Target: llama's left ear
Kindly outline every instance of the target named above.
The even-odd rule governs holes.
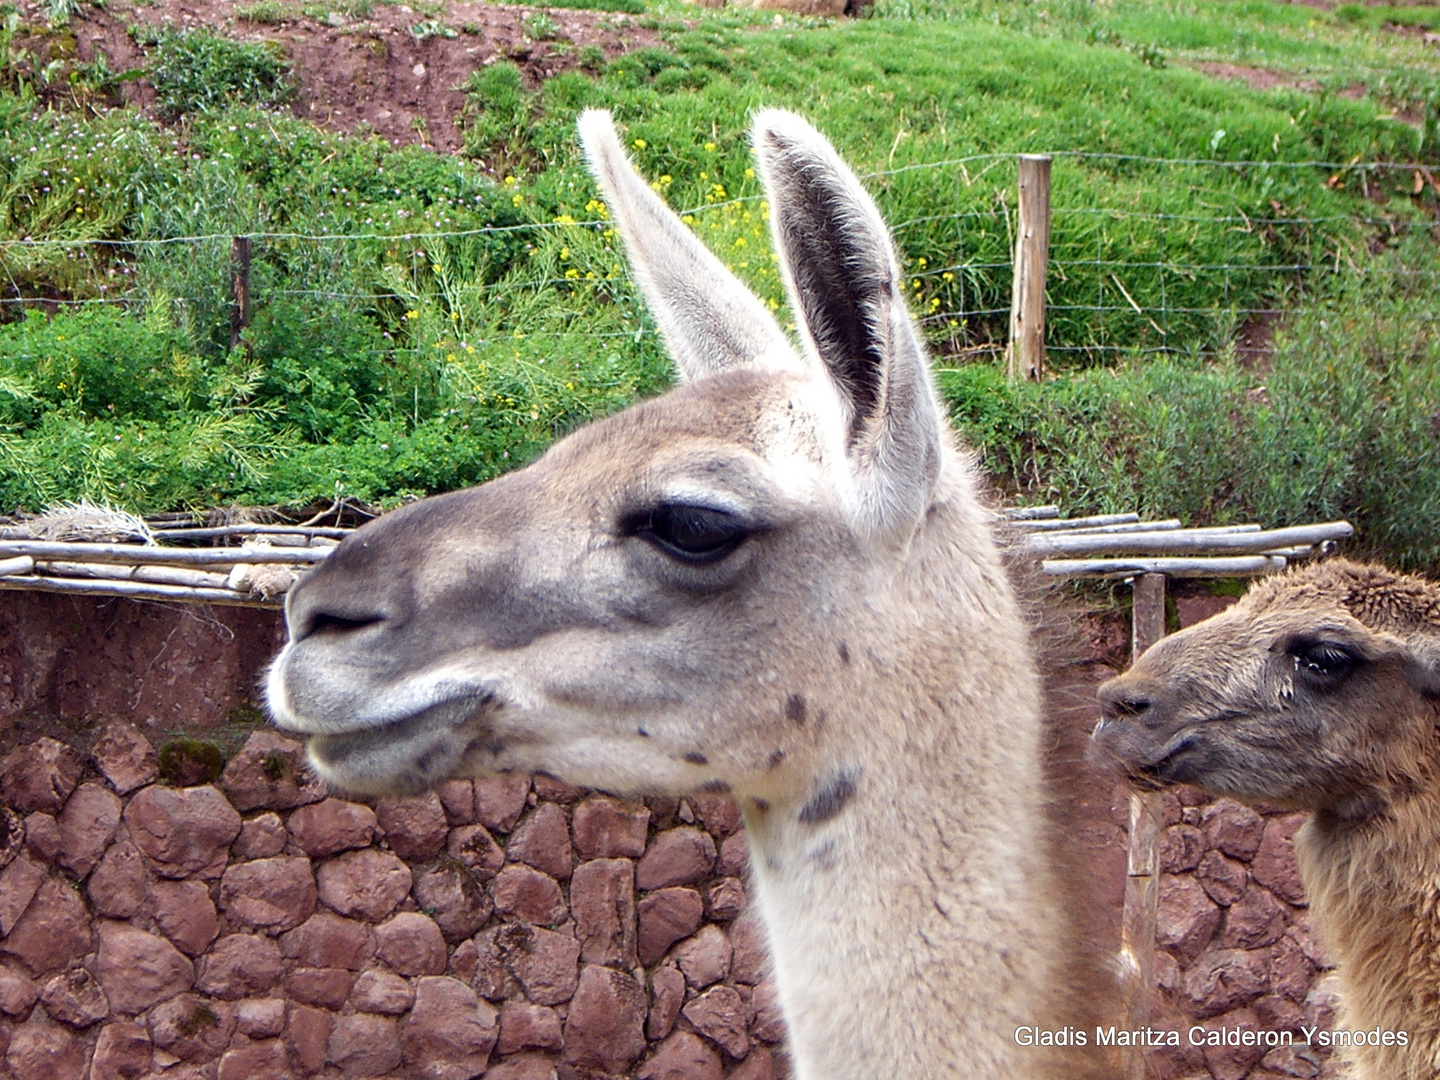
[[[1440,699],[1440,643],[1425,641],[1417,647],[1412,647],[1406,660],[1405,670],[1407,680],[1416,691],[1424,696]]]
[[[756,115],[752,138],[771,205],[772,231],[790,301],[806,350],[823,364],[838,391],[847,422],[846,445],[858,495],[860,523],[876,534],[906,539],[922,519],[932,499],[940,468],[942,440],[941,416],[925,352],[903,299],[898,263],[889,233],[875,204],[826,139],[799,116],[768,109]]]

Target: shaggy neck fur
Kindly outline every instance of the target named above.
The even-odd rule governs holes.
[[[1358,1032],[1383,1031],[1406,1032],[1408,1046],[1359,1046],[1348,1051],[1354,1080],[1431,1080],[1440,1074],[1440,794],[1433,790],[1405,799],[1373,818],[1357,824],[1319,814],[1296,835],[1297,861],[1323,941],[1337,959],[1343,992],[1339,1027]]]

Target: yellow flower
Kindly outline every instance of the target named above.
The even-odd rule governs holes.
[[[714,142],[706,142],[704,145],[704,149],[708,152],[713,152],[718,148]],[[703,180],[703,173],[702,178]]]
[[[747,179],[753,179],[755,176],[755,172],[753,168],[745,168],[744,174]]]
[[[567,261],[570,257],[570,249],[567,247],[562,247],[560,254],[560,258]]]
[[[561,214],[554,219],[554,223],[563,225],[574,224],[574,220],[569,214]]]
[[[643,150],[647,148],[648,144],[643,138],[636,138],[633,142],[633,147],[638,150]]]
[[[416,310],[412,309],[406,311],[404,318],[408,320],[418,320],[420,317],[420,313]]]

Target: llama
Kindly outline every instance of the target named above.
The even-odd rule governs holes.
[[[1405,1045],[1357,1046],[1352,1052],[1355,1080],[1429,1080],[1440,1074],[1440,744],[1440,585],[1338,558],[1261,581],[1234,607],[1156,644],[1126,673],[1099,688],[1104,713],[1094,735],[1096,751],[1117,759],[1141,788],[1191,782],[1214,794],[1310,811],[1312,816],[1295,837],[1297,861],[1319,932],[1339,963],[1343,1028],[1359,1032],[1405,1032]]]
[[[579,120],[582,145],[682,382],[675,390],[570,434],[532,465],[476,488],[412,503],[359,529],[287,597],[288,642],[268,674],[268,705],[281,727],[307,734],[315,768],[343,789],[375,792],[417,789],[453,775],[543,771],[571,783],[626,794],[731,791],[740,803],[751,846],[756,903],[766,928],[797,1076],[805,1080],[1031,1080],[1088,1076],[1098,1056],[1017,1045],[1017,1028],[1061,1026],[1071,1003],[1057,1000],[1075,933],[1063,914],[1040,786],[1040,689],[1025,627],[968,454],[953,446],[902,291],[897,259],[878,209],[826,140],[794,114],[765,110],[754,119],[753,142],[770,205],[775,245],[804,350],[798,354],[767,308],[705,248],[631,167],[607,113],[589,110]]]

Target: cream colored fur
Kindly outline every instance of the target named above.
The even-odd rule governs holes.
[[[1342,990],[1342,1028],[1406,1033],[1407,1046],[1361,1046],[1349,1052],[1354,1080],[1431,1080],[1440,1075],[1440,663],[1440,585],[1380,568],[1333,560],[1261,582],[1233,608],[1161,642],[1141,657],[1131,671],[1100,688],[1106,712],[1095,737],[1099,748],[1117,757],[1144,787],[1173,782],[1192,782],[1218,794],[1311,810],[1314,816],[1296,835],[1297,863],[1320,936],[1338,961]]]
[[[268,677],[269,705],[281,726],[311,735],[311,757],[325,777],[352,790],[415,789],[453,774],[543,770],[570,782],[628,794],[730,790],[741,804],[751,845],[755,899],[768,931],[797,1074],[803,1080],[1067,1080],[1089,1074],[1097,1055],[1064,1061],[1016,1044],[1018,1026],[1056,1027],[1072,1014],[1064,983],[1073,936],[1051,868],[1041,778],[1040,688],[1025,629],[968,456],[951,443],[904,300],[890,238],[869,196],[820,135],[791,114],[761,112],[754,136],[804,353],[795,352],[763,306],[688,232],[630,166],[607,114],[581,118],[584,147],[685,385],[563,439],[536,464],[470,491],[424,500],[360,529],[288,597],[289,642]],[[677,505],[740,524],[734,549],[698,562],[667,547]]]

